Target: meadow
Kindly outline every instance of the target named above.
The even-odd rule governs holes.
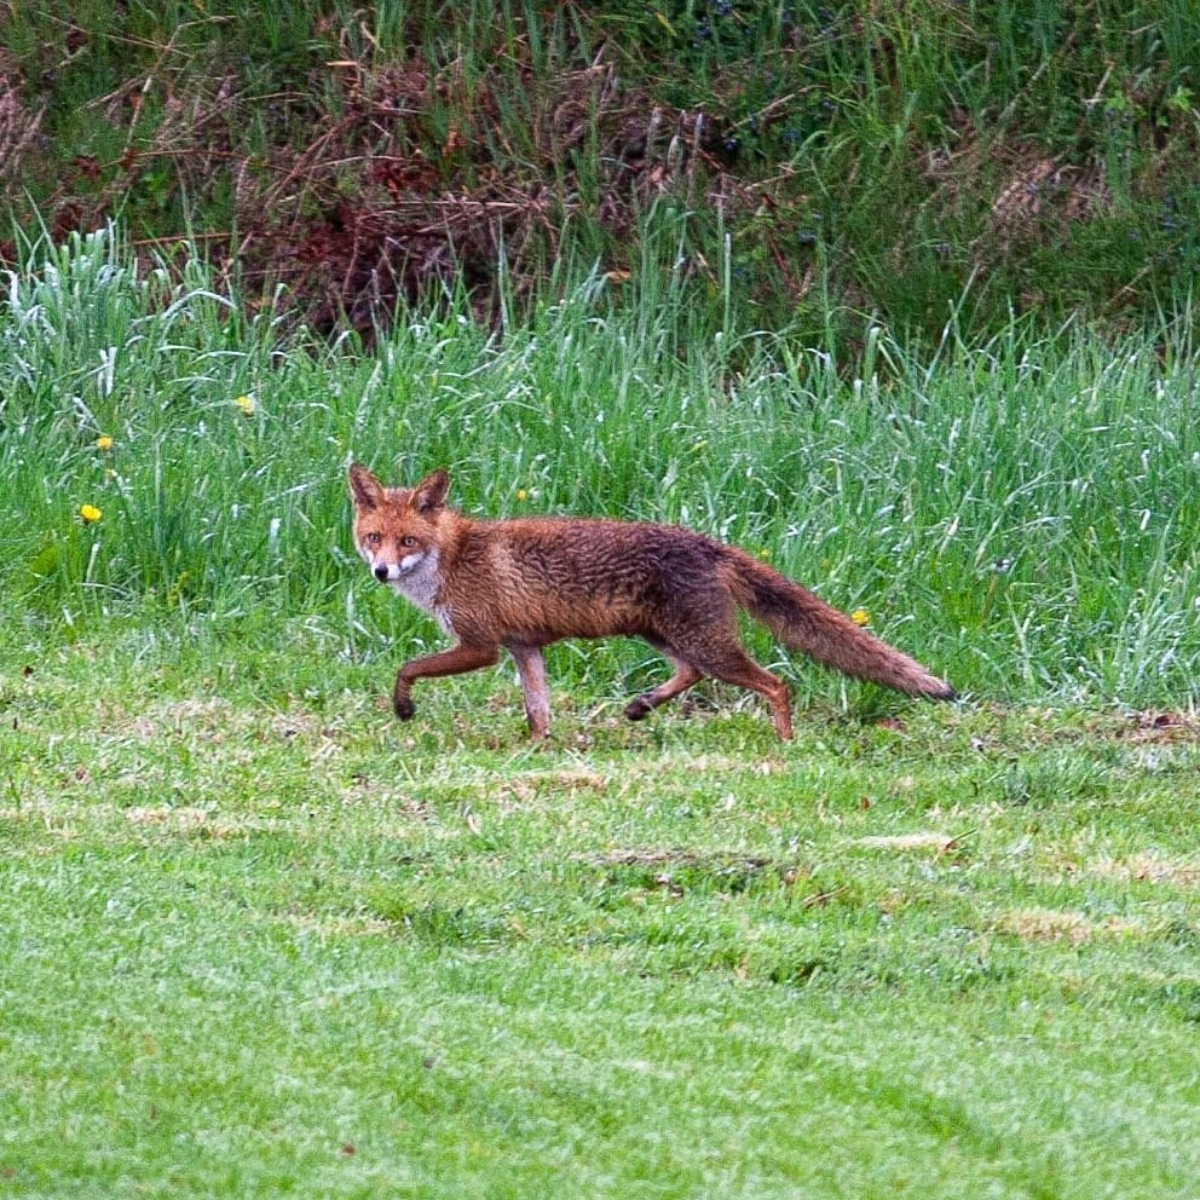
[[[1121,337],[1012,321],[998,334],[969,339],[949,314],[939,342],[916,350],[876,324],[854,350],[743,325],[715,292],[701,315],[685,279],[650,269],[584,277],[527,315],[482,328],[456,293],[409,315],[367,350],[351,335],[331,343],[220,286],[198,258],[178,272],[141,270],[113,230],[29,247],[0,307],[0,1184],[10,1196],[1184,1197],[1196,1194],[1200,998],[1197,829],[1196,353],[1182,320]],[[634,727],[619,709],[664,668],[638,643],[566,644],[548,654],[556,725],[548,746],[529,746],[512,666],[422,686],[414,724],[396,724],[386,699],[396,664],[442,635],[371,580],[349,546],[345,467],[356,458],[397,483],[445,465],[457,504],[479,514],[587,512],[684,523],[757,552],[955,683],[960,704],[925,706],[787,658],[759,631],[747,631],[754,652],[795,686],[797,741],[781,746],[757,700],[716,685]]]

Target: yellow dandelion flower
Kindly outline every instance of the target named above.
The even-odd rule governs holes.
[[[528,499],[528,494],[526,490],[522,488],[517,491],[516,496],[518,502],[524,502]]]
[[[862,608],[857,608],[850,615],[850,619],[857,625],[861,627],[869,624],[870,618],[868,611]]]
[[[101,519],[102,513],[100,509],[90,504],[82,504],[78,511],[79,516],[85,524],[89,524],[97,522]]]
[[[256,409],[256,402],[253,394],[244,394],[235,398],[234,404],[241,412],[244,416],[249,417],[253,415]]]
[[[95,445],[97,449],[103,452],[109,451],[113,448],[114,440],[110,435],[101,435],[96,438]]]
[[[771,551],[767,548],[763,548],[758,551],[758,557],[765,562],[771,558]]]

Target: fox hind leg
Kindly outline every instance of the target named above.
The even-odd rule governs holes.
[[[626,717],[632,721],[642,720],[654,709],[690,688],[704,676],[702,672],[664,645],[654,642],[650,643],[665,656],[675,669],[674,674],[664,683],[640,695],[628,704],[624,710]]]
[[[705,673],[723,681],[755,691],[766,699],[770,707],[773,726],[781,740],[791,740],[793,736],[790,708],[790,691],[785,682],[758,665],[737,644],[706,652],[703,656],[692,656],[696,666]]]
[[[665,683],[639,696],[625,708],[625,715],[632,721],[643,719],[655,708],[691,687],[706,675],[758,692],[769,702],[774,729],[782,740],[793,740],[790,707],[790,691],[784,682],[759,666],[737,647],[702,655],[692,655],[693,661],[686,661],[673,654],[664,653],[676,666],[676,673]]]
[[[761,667],[746,654],[738,637],[735,608],[729,597],[710,593],[692,597],[694,603],[674,613],[669,626],[646,639],[676,666],[676,674],[664,684],[637,698],[626,709],[626,715],[635,720],[645,716],[652,708],[685,690],[705,675],[757,692],[768,701],[774,729],[782,741],[793,738],[790,707],[790,692],[785,682]]]
[[[747,655],[738,638],[735,615],[731,607],[723,611],[717,604],[692,613],[692,620],[682,627],[661,647],[698,677],[705,675],[757,692],[768,701],[775,731],[783,741],[793,737],[790,708],[790,692],[785,682],[761,667]],[[670,694],[683,689],[679,685]],[[669,688],[674,680],[663,686]]]

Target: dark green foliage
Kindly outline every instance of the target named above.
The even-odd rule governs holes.
[[[497,316],[502,268],[519,299],[551,292],[597,261],[613,272],[683,274],[691,303],[722,317],[734,305],[757,325],[789,324],[815,336],[861,338],[866,314],[902,333],[935,339],[953,310],[967,331],[993,330],[1017,309],[1056,322],[1077,311],[1124,327],[1183,301],[1200,263],[1197,82],[1200,30],[1191,1],[789,3],[776,0],[621,0],[602,4],[460,3],[208,3],[58,3],[17,7],[0,29],[0,62],[10,78],[0,148],[12,150],[0,180],[23,223],[39,210],[56,235],[122,213],[138,240],[204,233],[206,249],[256,286],[282,278],[315,325],[331,330],[344,320],[366,332],[400,300],[445,287],[470,289],[479,312]],[[649,259],[639,243],[666,225],[670,252]]]

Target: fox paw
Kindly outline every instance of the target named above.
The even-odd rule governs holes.
[[[643,697],[638,697],[627,705],[624,710],[625,716],[631,721],[639,721],[647,717],[654,707]]]
[[[402,721],[407,721],[412,719],[416,713],[415,705],[411,699],[407,697],[395,697],[393,706],[396,717]]]

